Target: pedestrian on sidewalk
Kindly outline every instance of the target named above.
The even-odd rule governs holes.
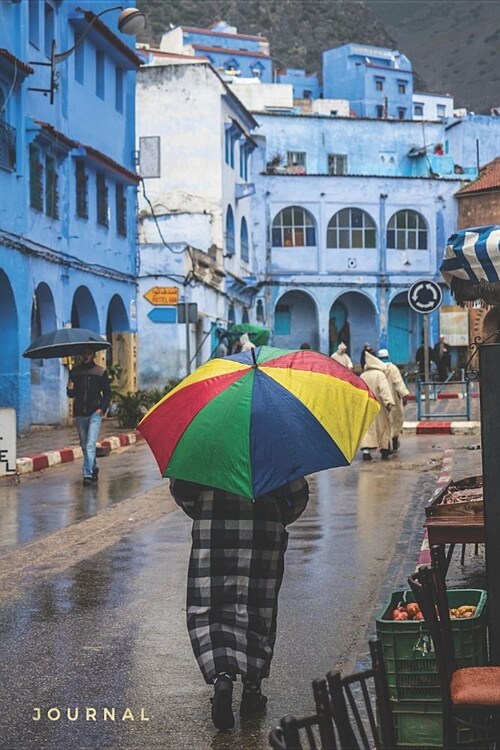
[[[99,470],[96,459],[96,443],[98,439],[102,418],[110,406],[111,390],[107,370],[97,365],[94,359],[95,354],[92,348],[86,347],[82,349],[81,362],[71,369],[67,388],[67,396],[74,399],[74,412],[79,439],[83,452],[83,485],[88,486],[98,481],[98,474]]]
[[[191,553],[188,574],[187,605],[187,625],[194,654],[206,683],[214,686],[211,712],[214,725],[221,730],[231,729],[234,725],[232,702],[233,683],[239,673],[243,684],[240,715],[245,717],[264,709],[268,699],[261,691],[261,681],[269,675],[276,637],[277,603],[284,570],[284,558],[288,537],[285,526],[296,520],[306,508],[309,495],[306,479],[299,479],[252,500],[217,489],[173,478],[170,483],[171,492],[176,502],[193,520]]]
[[[380,411],[363,438],[361,445],[363,460],[368,461],[372,460],[371,450],[380,449],[382,460],[387,460],[392,452],[390,411],[396,406],[391,392],[386,374],[386,365],[379,359],[366,350],[364,371],[360,376],[372,391],[381,407]]]
[[[378,357],[386,366],[386,375],[391,391],[395,406],[390,412],[392,443],[392,452],[398,452],[400,445],[400,435],[402,434],[404,421],[404,406],[409,395],[409,391],[405,384],[400,371],[398,367],[390,361],[390,357],[388,349],[384,348],[378,350]]]

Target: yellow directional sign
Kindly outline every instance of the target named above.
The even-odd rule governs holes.
[[[179,289],[176,287],[161,287],[157,286],[148,290],[143,296],[153,305],[177,305],[179,300]]]

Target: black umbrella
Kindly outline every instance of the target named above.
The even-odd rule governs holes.
[[[33,341],[23,354],[23,356],[32,359],[55,358],[79,355],[84,348],[91,348],[94,352],[112,347],[110,343],[102,338],[99,334],[89,330],[81,328],[64,328],[54,330],[39,337]]]

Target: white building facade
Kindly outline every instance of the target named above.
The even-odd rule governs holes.
[[[256,122],[208,63],[192,61],[173,65],[158,57],[139,71],[137,86],[137,133],[144,192],[139,190],[139,223],[138,234],[140,267],[138,279],[138,323],[141,333],[138,355],[138,378],[140,387],[162,387],[169,378],[178,377],[210,358],[217,344],[216,326],[251,320],[249,310],[255,295],[252,274],[255,264],[251,237],[250,198],[253,186],[250,182],[252,152],[256,145],[250,134]],[[179,323],[179,306],[174,305],[176,290],[179,302],[197,306],[192,323]],[[155,289],[170,291],[155,293]]]

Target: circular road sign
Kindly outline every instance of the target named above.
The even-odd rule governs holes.
[[[411,308],[418,313],[427,314],[432,312],[439,308],[442,302],[442,291],[439,285],[435,281],[423,279],[414,283],[408,291],[408,302]]]

